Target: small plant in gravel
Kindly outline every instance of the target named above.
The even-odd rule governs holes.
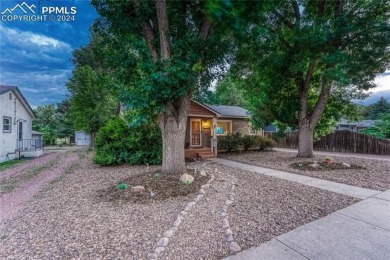
[[[298,168],[302,168],[303,167],[303,163],[297,163],[295,164]]]
[[[160,179],[162,175],[162,173],[158,172],[154,175],[155,180],[156,179]]]
[[[185,183],[187,187],[192,183],[188,180],[186,180]]]
[[[333,162],[332,158],[330,157],[325,157],[324,162],[324,163],[328,164],[332,164]]]
[[[126,183],[123,183],[122,181],[117,185],[117,189],[122,190],[127,189],[127,187],[128,187]]]

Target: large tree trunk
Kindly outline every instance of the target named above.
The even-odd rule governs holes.
[[[298,143],[298,157],[310,158],[314,157],[313,146],[313,136],[314,128],[311,128],[308,120],[303,120],[299,122]]]
[[[178,101],[167,105],[164,112],[159,115],[159,124],[162,135],[163,143],[162,173],[185,173],[186,171],[184,152],[185,142],[185,138],[188,114],[191,100],[190,95],[186,95]]]

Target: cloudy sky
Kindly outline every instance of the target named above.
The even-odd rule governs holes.
[[[14,85],[19,87],[26,98],[32,106],[56,103],[65,98],[67,91],[64,84],[71,75],[73,66],[70,60],[72,56],[72,51],[88,43],[89,35],[89,29],[97,15],[93,7],[89,5],[89,0],[55,0],[36,1],[0,0],[0,24],[0,85]],[[14,19],[14,15],[28,15],[33,19],[34,15],[41,16],[43,7],[59,7],[58,12],[70,13],[72,7],[76,7],[76,14],[72,15],[53,14],[49,15],[46,10],[46,21],[18,21]],[[13,7],[24,2],[36,13],[34,14],[23,5],[25,13],[19,7],[12,11]],[[63,17],[70,21],[58,21]],[[6,11],[7,7],[11,12]]]
[[[66,97],[67,91],[64,84],[71,75],[73,66],[70,60],[73,50],[87,44],[89,37],[89,29],[97,15],[93,7],[89,5],[89,0],[27,0],[23,1],[17,0],[0,0],[0,84],[18,86],[32,107],[60,102]],[[390,90],[390,71],[377,78],[376,82],[380,86],[373,91]],[[17,21],[15,15],[19,16],[23,15],[34,16],[46,15],[46,21]],[[58,7],[58,12],[71,13],[73,6],[77,13],[63,16],[57,13],[48,13],[48,7]],[[57,21],[62,17],[71,21]]]

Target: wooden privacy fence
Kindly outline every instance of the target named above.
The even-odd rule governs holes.
[[[390,139],[384,139],[372,137],[364,134],[350,131],[346,130],[339,130],[332,133],[322,137],[314,142],[314,150],[319,151],[339,152],[356,153],[372,154],[383,155],[390,155]],[[285,134],[287,135],[281,138],[275,139],[278,143],[277,147],[286,148],[298,149],[298,132],[292,132]]]

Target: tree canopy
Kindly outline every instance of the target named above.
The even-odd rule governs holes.
[[[163,141],[163,158],[162,162],[163,172],[185,172],[184,153],[184,142],[188,111],[191,98],[199,92],[208,88],[212,79],[216,77],[221,71],[220,67],[225,64],[231,43],[226,36],[226,28],[217,24],[211,17],[210,12],[215,8],[212,1],[167,1],[163,0],[151,1],[120,1],[108,0],[104,1],[92,0],[93,4],[100,16],[95,25],[95,30],[111,39],[113,49],[112,56],[116,57],[110,65],[124,87],[120,92],[121,101],[125,103],[129,109],[138,109],[143,116],[157,115]]]
[[[366,107],[365,106],[364,112],[366,119],[374,119],[372,120],[378,119],[384,114],[390,114],[390,102],[383,97],[381,97],[378,101]]]
[[[361,91],[375,86],[373,81],[375,77],[389,67],[390,55],[390,6],[385,0],[371,1],[293,1],[270,1],[258,15],[248,17],[246,29],[240,35],[243,39],[238,52],[236,68],[246,80],[246,85],[252,112],[261,120],[270,122],[277,120],[288,125],[297,126],[299,131],[299,156],[308,157],[313,156],[313,132],[317,125],[325,125],[338,119],[350,100],[359,97]]]

